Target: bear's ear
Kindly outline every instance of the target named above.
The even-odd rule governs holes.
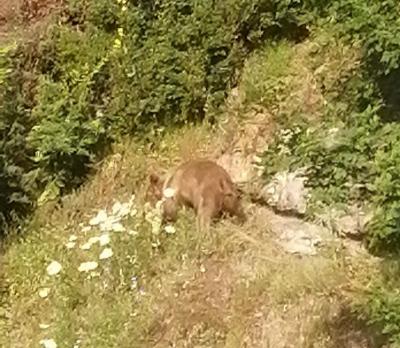
[[[158,175],[153,172],[149,175],[150,183],[153,185],[159,185],[161,181],[161,179]]]
[[[220,188],[222,192],[225,196],[234,196],[235,194],[235,192],[231,184],[226,181],[225,179],[221,179],[219,183],[220,184]]]
[[[157,200],[161,200],[162,198],[162,192],[163,182],[162,178],[153,172],[149,176],[149,191]]]

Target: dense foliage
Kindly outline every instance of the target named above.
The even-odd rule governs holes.
[[[304,167],[308,169],[309,184],[313,192],[310,214],[321,208],[328,209],[340,204],[342,208],[354,203],[372,207],[373,217],[367,228],[366,242],[371,251],[383,254],[392,254],[393,260],[382,265],[382,274],[371,279],[361,297],[357,299],[356,311],[370,324],[377,324],[395,347],[400,346],[400,318],[398,272],[399,267],[398,252],[400,245],[400,179],[399,175],[400,159],[400,126],[399,121],[400,91],[399,66],[400,58],[399,23],[400,3],[396,1],[373,1],[341,0],[332,2],[330,6],[317,10],[319,24],[331,31],[332,37],[328,44],[335,48],[336,37],[345,40],[350,46],[362,48],[359,64],[355,69],[346,69],[342,62],[335,67],[337,75],[334,83],[326,78],[327,72],[321,73],[317,82],[323,93],[324,107],[319,122],[309,122],[301,112],[294,112],[295,120],[285,118],[281,120],[284,130],[277,134],[276,141],[265,154],[266,178],[280,170]],[[333,57],[343,51],[339,49],[329,55]],[[324,49],[318,49],[316,54],[322,56]]]
[[[285,36],[296,38],[299,34],[302,23],[298,1],[292,0],[267,0],[248,1],[231,0],[226,2],[198,1],[71,1],[38,39],[3,54],[2,70],[6,71],[1,87],[2,107],[0,117],[2,145],[0,149],[2,189],[0,193],[0,215],[6,221],[30,209],[47,197],[56,197],[60,191],[75,187],[83,181],[91,163],[101,157],[111,143],[122,136],[135,134],[145,138],[150,127],[163,125],[172,126],[214,117],[225,96],[227,89],[235,80],[245,56],[264,39]]]
[[[31,126],[31,121],[28,116],[29,110],[32,106],[31,83],[31,79],[29,74],[25,67],[29,67],[29,62],[16,60],[14,55],[18,55],[18,49],[15,53],[15,48],[7,46],[0,53],[0,98],[2,106],[0,110],[0,203],[0,223],[2,227],[7,226],[9,222],[19,215],[27,213],[31,208],[32,191],[34,188],[34,180],[29,180],[35,173],[28,173],[27,168],[32,168],[32,157],[33,153],[29,150],[26,141],[26,137]]]
[[[390,347],[399,347],[400,343],[400,311],[399,288],[399,276],[400,266],[399,262],[393,259],[388,259],[383,262],[380,274],[375,274],[371,277],[369,287],[362,294],[362,296],[358,296],[353,303],[353,307],[360,317],[368,323],[376,327],[380,328],[382,333],[387,337],[392,344]]]
[[[348,202],[373,204],[375,215],[368,227],[368,245],[372,251],[396,251],[400,244],[400,185],[400,180],[396,169],[399,165],[399,102],[400,82],[399,78],[400,44],[397,38],[399,5],[396,1],[379,2],[375,1],[362,2],[355,0],[348,1],[342,0],[333,3],[331,7],[323,11],[331,23],[334,19],[334,36],[340,36],[350,43],[361,45],[363,54],[359,67],[350,71],[339,81],[340,85],[325,85],[325,81],[319,81],[327,104],[323,112],[323,122],[312,124],[288,125],[288,137],[277,137],[277,142],[266,152],[266,159],[270,165],[266,168],[268,177],[278,170],[290,168],[307,167],[310,180],[309,184],[314,190],[314,202],[325,205]],[[278,152],[281,159],[275,159]],[[296,121],[301,122],[301,114]]]

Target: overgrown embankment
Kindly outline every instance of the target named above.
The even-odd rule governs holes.
[[[94,347],[167,345],[170,341],[185,345],[221,346],[278,344],[273,333],[283,334],[282,342],[296,342],[297,346],[335,347],[356,340],[360,346],[377,346],[363,328],[360,338],[356,335],[355,318],[347,312],[350,307],[389,336],[394,345],[399,344],[398,264],[396,260],[379,267],[331,250],[311,263],[282,255],[271,243],[257,217],[246,228],[247,238],[230,224],[216,227],[218,234],[201,241],[203,253],[198,254],[197,241],[190,232],[190,216],[185,216],[172,237],[153,233],[154,222],[139,200],[135,202],[136,213],[121,227],[127,232],[109,242],[115,255],[98,262],[99,272],[79,273],[79,263],[98,259],[100,248],[79,248],[100,231],[82,228],[95,209],[112,206],[111,197],[127,197],[132,191],[140,193],[150,157],[169,163],[179,151],[197,150],[212,131],[194,123],[206,119],[218,124],[227,90],[238,82],[243,98],[238,114],[243,115],[256,105],[268,111],[282,130],[265,154],[266,179],[279,170],[306,167],[313,198],[308,215],[312,218],[324,210],[353,203],[371,208],[374,213],[365,238],[371,251],[396,251],[399,240],[398,174],[398,108],[400,45],[397,39],[399,4],[394,1],[339,0],[327,6],[326,2],[270,1],[265,0],[216,2],[146,1],[70,1],[45,29],[24,42],[3,48],[0,57],[0,139],[0,212],[4,226],[25,216],[38,205],[42,205],[28,225],[25,238],[13,241],[4,258],[4,309],[0,323],[9,332],[0,339],[23,347],[51,336],[62,346],[81,344]],[[44,204],[83,184],[92,165],[111,151],[124,155],[110,158],[102,169],[81,191],[63,199],[63,206],[53,207]],[[61,263],[63,271],[54,277],[45,273],[46,267],[54,258]],[[111,146],[127,136],[136,138],[135,144],[110,151]],[[306,320],[298,325],[296,318],[308,308]],[[340,327],[334,324],[339,312],[344,324]],[[179,132],[176,128],[185,124],[193,125]],[[326,307],[330,309],[323,319],[319,317]],[[338,304],[340,311],[333,310],[332,304]],[[357,295],[347,297],[349,289]],[[186,141],[176,144],[182,135]]]

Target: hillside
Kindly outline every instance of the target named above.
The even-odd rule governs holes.
[[[324,235],[323,246],[314,257],[287,253],[279,244],[277,225],[284,229],[291,228],[300,232],[304,227],[299,220],[280,218],[267,208],[247,203],[248,222],[242,227],[226,220],[214,226],[210,235],[197,236],[191,212],[183,213],[172,234],[157,231],[157,211],[148,210],[143,200],[147,168],[161,163],[168,166],[180,160],[211,155],[222,140],[207,126],[192,126],[164,136],[153,152],[135,143],[117,146],[93,178],[78,192],[65,198],[61,207],[44,207],[38,211],[26,236],[8,247],[4,259],[5,273],[10,291],[7,304],[9,341],[12,347],[26,347],[47,338],[54,339],[58,346],[99,347],[119,346],[126,347],[316,347],[377,347],[378,332],[374,333],[350,311],[355,290],[377,271],[377,263],[356,245],[348,249],[341,240]],[[114,232],[102,232],[101,225],[90,226],[101,210],[107,209],[108,221],[114,221],[121,208],[116,202],[127,208],[130,215],[121,219]],[[57,275],[49,275],[47,268],[54,260],[63,267]],[[111,256],[101,260],[104,250],[112,250]],[[94,270],[85,262],[97,262]],[[82,271],[82,266],[89,267],[88,271]],[[130,202],[132,192],[136,197]]]
[[[58,2],[23,2],[38,9],[23,18],[26,23],[36,22],[33,36],[18,27],[8,29],[1,50],[0,85],[3,107],[0,113],[1,151],[0,223],[4,231],[0,273],[0,336],[0,346],[9,347],[282,347],[354,348],[396,347],[400,344],[397,255],[399,214],[397,207],[398,87],[397,3],[371,1],[370,5],[356,0],[337,1],[325,8],[316,3],[299,4],[295,1],[231,1],[227,4],[166,1],[163,5],[157,2],[70,1],[58,8]],[[242,226],[227,218],[213,224],[210,234],[196,235],[193,211],[182,211],[175,226],[161,229],[159,211],[146,201],[149,172],[164,172],[186,159],[209,157],[224,166],[244,193],[244,206],[249,220]],[[289,215],[279,203],[283,196],[265,198],[264,192],[290,189],[297,172],[305,177],[305,209]]]

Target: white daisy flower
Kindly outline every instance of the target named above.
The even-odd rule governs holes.
[[[71,249],[75,247],[76,243],[74,242],[69,242],[65,244],[65,245],[67,249]]]
[[[125,203],[121,205],[121,208],[119,212],[118,216],[123,217],[124,217],[130,214],[131,207],[130,207],[129,203]]]
[[[89,250],[91,248],[92,244],[88,242],[86,243],[85,243],[79,247],[83,250]]]
[[[118,215],[119,212],[122,206],[122,204],[118,201],[116,201],[112,207],[112,214],[114,215]]]
[[[89,238],[88,243],[92,244],[92,245],[98,242],[99,241],[99,237],[96,236],[94,237]]]
[[[112,226],[112,231],[117,232],[124,232],[126,230],[124,226],[121,223],[117,222],[118,223],[113,223]]]
[[[101,253],[99,257],[100,260],[102,260],[110,258],[113,254],[113,252],[111,248],[105,248]]]
[[[106,234],[103,234],[98,238],[100,246],[104,246],[110,243],[110,237],[108,233],[104,233]]]
[[[157,219],[155,216],[154,219],[151,223],[152,229],[152,233],[155,234],[159,234],[161,230],[162,226],[162,224],[161,219]]]
[[[89,238],[88,242],[87,242],[80,247],[83,250],[89,250],[93,245],[99,241],[99,237],[95,237],[97,236]]]
[[[118,223],[121,219],[121,217],[117,216],[109,216],[107,220],[101,223],[100,226],[99,225],[101,231],[112,231],[113,229],[113,224],[114,224]]]
[[[44,339],[40,341],[40,344],[45,348],[57,348],[57,345],[55,341],[53,340],[55,339]]]
[[[170,234],[174,234],[176,231],[175,227],[171,225],[166,225],[164,229],[166,233]]]
[[[96,216],[89,221],[89,224],[92,226],[98,225],[106,221],[107,219],[107,214],[105,210],[100,210]]]
[[[79,272],[88,272],[93,270],[97,268],[98,267],[98,263],[94,261],[89,261],[91,262],[85,262],[80,264],[79,269],[78,267]]]
[[[112,208],[112,214],[117,217],[124,217],[129,214],[131,206],[131,204],[129,203],[125,203],[115,202]]]
[[[60,263],[56,261],[52,261],[47,267],[47,271],[48,275],[52,276],[56,275],[61,271],[62,267]]]
[[[90,231],[91,230],[91,226],[85,226],[87,227],[83,227],[81,231],[84,233],[86,233]]]
[[[44,288],[40,289],[38,293],[40,298],[45,298],[49,295],[50,291],[50,288]]]
[[[111,231],[112,229],[112,222],[108,220],[100,224],[100,230],[103,231]]]

